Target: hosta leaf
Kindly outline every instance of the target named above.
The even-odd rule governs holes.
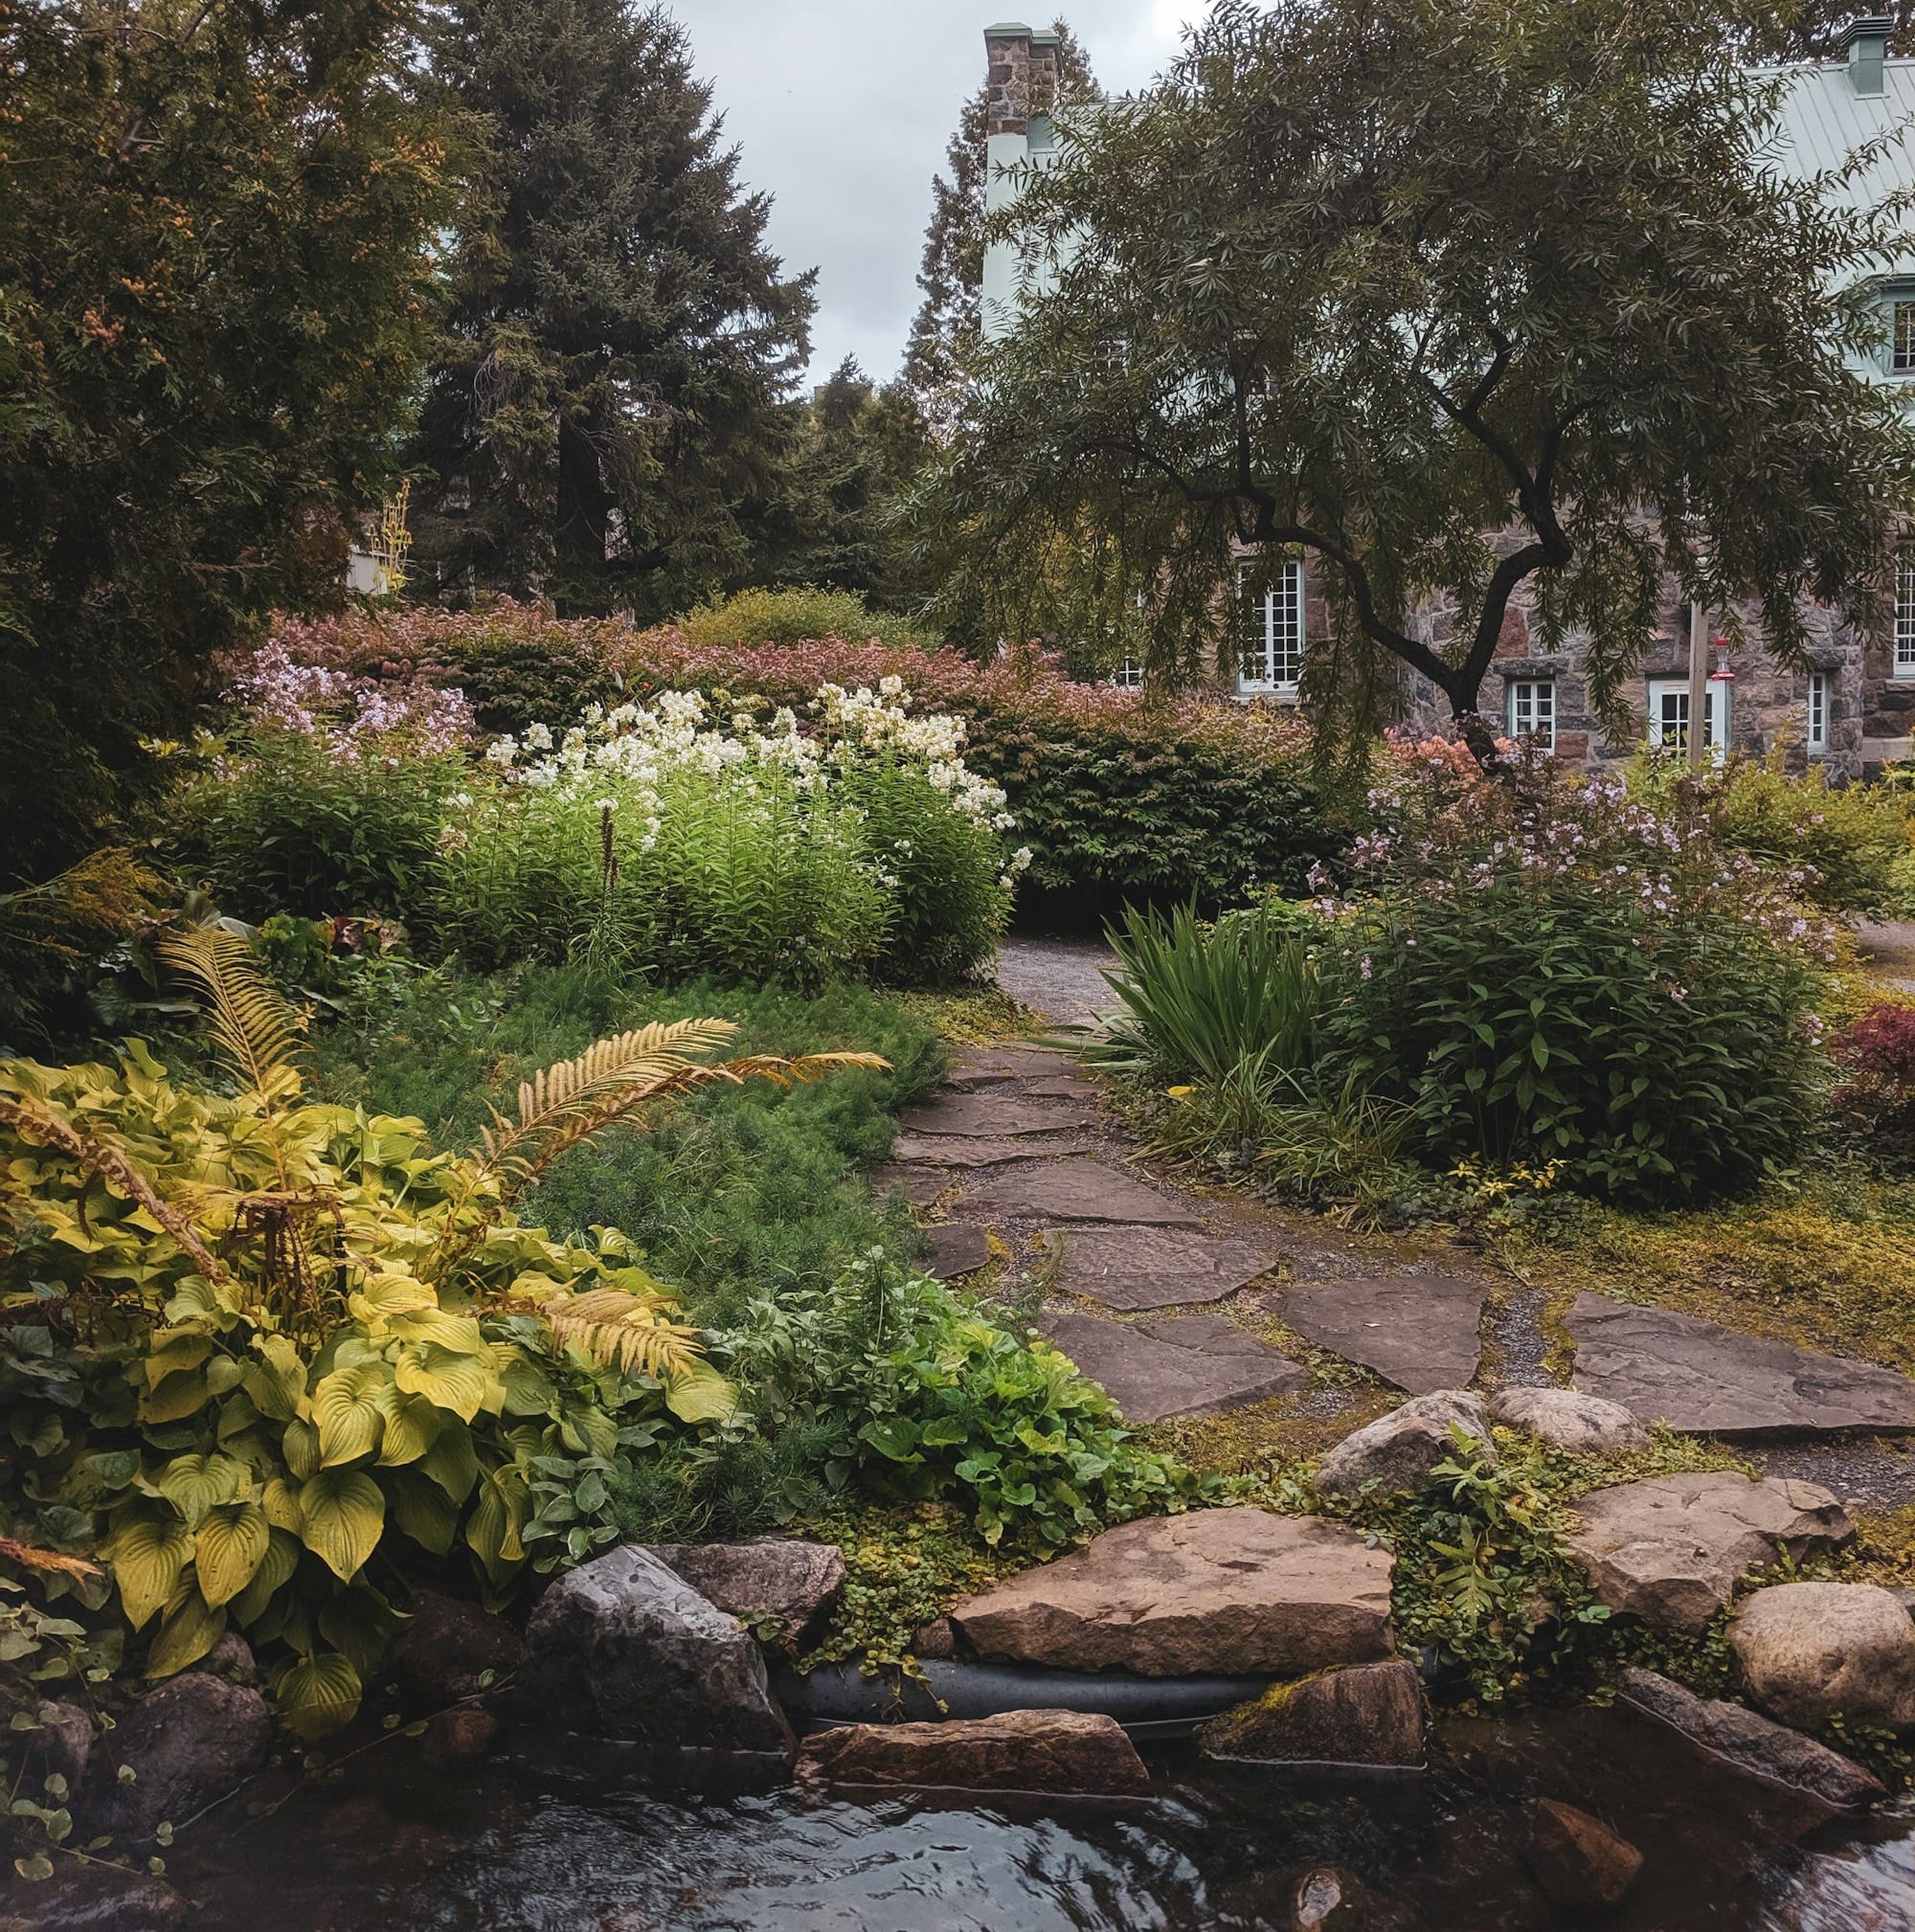
[[[233,1620],[249,1629],[264,1614],[275,1594],[293,1577],[297,1568],[301,1547],[296,1537],[283,1528],[272,1527],[267,1547],[259,1565],[243,1590],[227,1606]]]
[[[171,1517],[149,1516],[133,1519],[117,1530],[102,1550],[111,1563],[124,1612],[132,1628],[138,1630],[170,1599],[181,1572],[193,1554],[193,1536],[185,1524]]]
[[[393,1390],[392,1373],[382,1364],[335,1369],[319,1382],[311,1396],[310,1418],[317,1429],[321,1468],[328,1468],[360,1460],[376,1452],[383,1431],[385,1407]]]
[[[311,1741],[348,1725],[358,1711],[362,1691],[361,1675],[349,1658],[334,1651],[299,1658],[282,1672],[276,1686],[283,1719],[295,1733]]]
[[[200,1522],[194,1544],[194,1566],[200,1593],[209,1606],[223,1606],[245,1588],[265,1558],[271,1539],[271,1527],[262,1504],[249,1500],[214,1505]]]
[[[406,1619],[393,1609],[375,1590],[364,1585],[346,1589],[322,1607],[318,1620],[321,1636],[354,1664],[363,1677],[372,1674],[394,1635],[403,1628]]]
[[[170,1373],[140,1399],[139,1413],[142,1421],[158,1424],[182,1420],[197,1412],[209,1398],[210,1392],[205,1374],[197,1368]]]
[[[400,1391],[422,1396],[469,1423],[497,1387],[497,1378],[488,1356],[477,1356],[455,1353],[431,1342],[407,1346],[396,1366],[394,1377]]]
[[[189,1587],[169,1609],[146,1656],[146,1674],[152,1679],[169,1676],[188,1668],[209,1652],[227,1628],[227,1612],[222,1608],[210,1608],[203,1601],[198,1590]]]
[[[525,1559],[519,1533],[528,1514],[523,1489],[501,1482],[502,1471],[493,1471],[484,1480],[465,1528],[465,1538],[494,1585],[502,1585]]]
[[[463,1503],[479,1478],[479,1467],[470,1430],[457,1422],[444,1425],[418,1465],[455,1503]]]
[[[171,1374],[199,1368],[214,1350],[211,1338],[202,1333],[190,1329],[156,1334],[146,1347],[143,1367],[148,1390],[155,1389]]]
[[[385,1416],[385,1425],[378,1460],[380,1466],[391,1467],[412,1464],[426,1455],[443,1427],[461,1427],[447,1418],[444,1411],[423,1398],[401,1396],[394,1384]]]
[[[297,1534],[300,1524],[300,1507],[297,1488],[279,1475],[268,1479],[262,1493],[262,1502],[269,1523],[278,1528]]]
[[[269,1409],[263,1401],[260,1408],[282,1420],[290,1420],[306,1391],[307,1378],[305,1366],[295,1344],[286,1337],[275,1335],[256,1336],[254,1347],[260,1359],[261,1374],[278,1392],[279,1406]]]
[[[196,1528],[208,1510],[215,1503],[234,1500],[244,1486],[250,1485],[250,1472],[234,1457],[217,1454],[188,1454],[175,1457],[152,1482],[152,1487],[172,1503],[190,1528]]]
[[[709,1363],[698,1361],[672,1378],[665,1394],[666,1406],[681,1420],[688,1423],[716,1422],[727,1420],[736,1408],[736,1393],[732,1383]]]
[[[457,1532],[460,1507],[434,1482],[412,1469],[398,1471],[393,1480],[391,1506],[393,1519],[406,1536],[437,1556],[449,1554]]]
[[[318,1430],[306,1421],[295,1420],[287,1424],[282,1438],[282,1449],[290,1474],[301,1481],[310,1476],[321,1467]]]
[[[384,1497],[373,1479],[363,1471],[322,1470],[301,1486],[299,1534],[304,1544],[323,1560],[341,1581],[349,1582],[376,1549],[384,1520]]]

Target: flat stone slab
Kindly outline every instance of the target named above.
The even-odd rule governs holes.
[[[1082,1670],[1122,1670],[1153,1677],[1214,1673],[1292,1675],[1389,1656],[1391,1556],[1347,1527],[1312,1516],[1283,1517],[1248,1506],[1138,1519],[1102,1533],[1082,1549],[1028,1570],[956,1606],[951,1618],[982,1657]]]
[[[903,1134],[897,1138],[893,1157],[901,1164],[968,1167],[997,1165],[1006,1161],[1087,1156],[1093,1150],[1071,1138],[1032,1135],[1015,1138]]]
[[[1830,1551],[1854,1536],[1853,1527],[1834,1494],[1813,1483],[1791,1479],[1752,1479],[1734,1471],[1700,1471],[1649,1478],[1589,1492],[1573,1503],[1581,1523],[1568,1543],[1600,1601],[1618,1614],[1633,1614],[1660,1627],[1699,1632],[1729,1599],[1745,1573],[1775,1566],[1779,1550],[1794,1562]]]
[[[1272,1260],[1249,1245],[1160,1226],[1094,1225],[1046,1230],[1047,1244],[1058,1257],[1057,1285],[1065,1291],[1126,1312],[1219,1301],[1267,1271]]]
[[[968,1046],[952,1053],[946,1084],[959,1091],[986,1088],[1010,1082],[1071,1074],[1079,1066],[1072,1055],[1056,1050],[1017,1044],[992,1046]]]
[[[1487,1288],[1479,1281],[1446,1275],[1407,1275],[1344,1281],[1289,1291],[1275,1312],[1286,1324],[1317,1344],[1372,1370],[1413,1396],[1465,1387],[1476,1375],[1480,1357],[1479,1323]]]
[[[942,1224],[927,1230],[932,1252],[925,1270],[935,1279],[942,1281],[973,1273],[986,1266],[991,1257],[987,1230],[975,1224]]]
[[[988,1177],[981,1186],[961,1198],[959,1208],[969,1218],[1003,1218],[1056,1223],[1082,1222],[1160,1226],[1196,1226],[1200,1221],[1195,1211],[1162,1195],[1124,1172],[1091,1159],[1070,1159]]]
[[[1083,1374],[1103,1385],[1130,1422],[1143,1424],[1173,1417],[1219,1414],[1299,1387],[1308,1374],[1295,1362],[1224,1316],[1204,1314],[1122,1325],[1091,1314],[1061,1314],[1043,1324],[1048,1339],[1074,1361]]]
[[[1620,1303],[1595,1293],[1583,1293],[1571,1309],[1567,1325],[1577,1347],[1573,1384],[1579,1389],[1620,1404],[1647,1422],[1661,1421],[1679,1430],[1734,1436],[1780,1431],[1915,1430],[1915,1381],[1874,1365],[1801,1349],[1775,1339],[1747,1336],[1701,1317]]]
[[[805,1738],[800,1748],[796,1781],[805,1788],[874,1786],[1134,1795],[1148,1789],[1148,1771],[1129,1738],[1113,1717],[1062,1710],[1020,1710],[979,1719],[918,1722],[840,1725]]]
[[[985,1092],[943,1094],[902,1114],[900,1124],[905,1133],[933,1135],[1006,1137],[1079,1129],[1091,1125],[1091,1115],[1085,1111],[1056,1104],[1024,1100],[1014,1095]]]
[[[873,1191],[881,1201],[901,1190],[913,1206],[930,1206],[957,1183],[958,1177],[934,1167],[906,1165],[878,1169],[872,1177]]]
[[[1095,1081],[1082,1074],[1073,1073],[1048,1077],[1025,1083],[1023,1091],[1026,1097],[1090,1103],[1100,1098],[1100,1089]]]

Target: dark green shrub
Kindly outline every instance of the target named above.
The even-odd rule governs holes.
[[[1718,848],[1702,817],[1677,819],[1630,801],[1617,779],[1561,777],[1543,762],[1520,765],[1496,780],[1468,775],[1451,753],[1408,759],[1392,802],[1391,830],[1358,844],[1358,889],[1338,946],[1323,955],[1335,981],[1328,1029],[1341,1066],[1413,1108],[1427,1150],[1437,1158],[1563,1166],[1576,1183],[1623,1200],[1681,1199],[1742,1185],[1795,1161],[1814,1124],[1828,1071],[1812,1009],[1820,976],[1808,943],[1828,936],[1797,910],[1773,869]]]

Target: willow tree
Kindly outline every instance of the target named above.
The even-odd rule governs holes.
[[[1065,165],[1033,176],[1004,223],[1030,258],[1054,264],[1054,283],[986,360],[984,383],[928,506],[952,564],[951,596],[984,592],[1009,632],[1041,627],[1046,608],[1144,605],[1153,662],[1193,673],[1226,620],[1219,586],[1242,558],[1305,558],[1333,603],[1333,640],[1311,653],[1305,688],[1347,723],[1408,667],[1438,687],[1468,730],[1513,595],[1532,597],[1545,643],[1581,630],[1596,702],[1611,713],[1674,578],[1715,609],[1752,599],[1785,662],[1803,647],[1798,598],[1842,599],[1881,580],[1915,460],[1895,398],[1854,366],[1882,349],[1882,322],[1865,280],[1890,258],[1903,207],[1843,208],[1830,180],[1794,178],[1764,146],[1785,80],[1745,70],[1724,48],[1733,14],[1602,0],[1224,0],[1160,85],[1086,122]],[[1084,559],[1078,583],[1057,576],[1059,557]]]

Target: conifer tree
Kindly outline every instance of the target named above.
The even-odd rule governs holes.
[[[769,197],[744,191],[684,32],[663,9],[618,0],[452,0],[435,54],[441,79],[488,130],[488,162],[458,236],[450,329],[430,383],[417,453],[438,475],[415,519],[415,569],[437,579],[441,594],[465,586],[547,594],[570,610],[631,609],[648,618],[684,606],[750,567],[750,506],[769,495],[794,431],[790,393],[806,356],[813,275],[786,278],[765,240]]]
[[[986,172],[986,87],[982,83],[966,102],[946,151],[946,171],[933,178],[933,212],[917,280],[924,298],[911,330],[903,375],[927,419],[941,433],[952,428],[970,384],[970,353],[977,337],[983,266]],[[1065,20],[1059,17],[1050,30],[1058,34],[1059,103],[1068,104],[1102,98],[1084,49]]]

